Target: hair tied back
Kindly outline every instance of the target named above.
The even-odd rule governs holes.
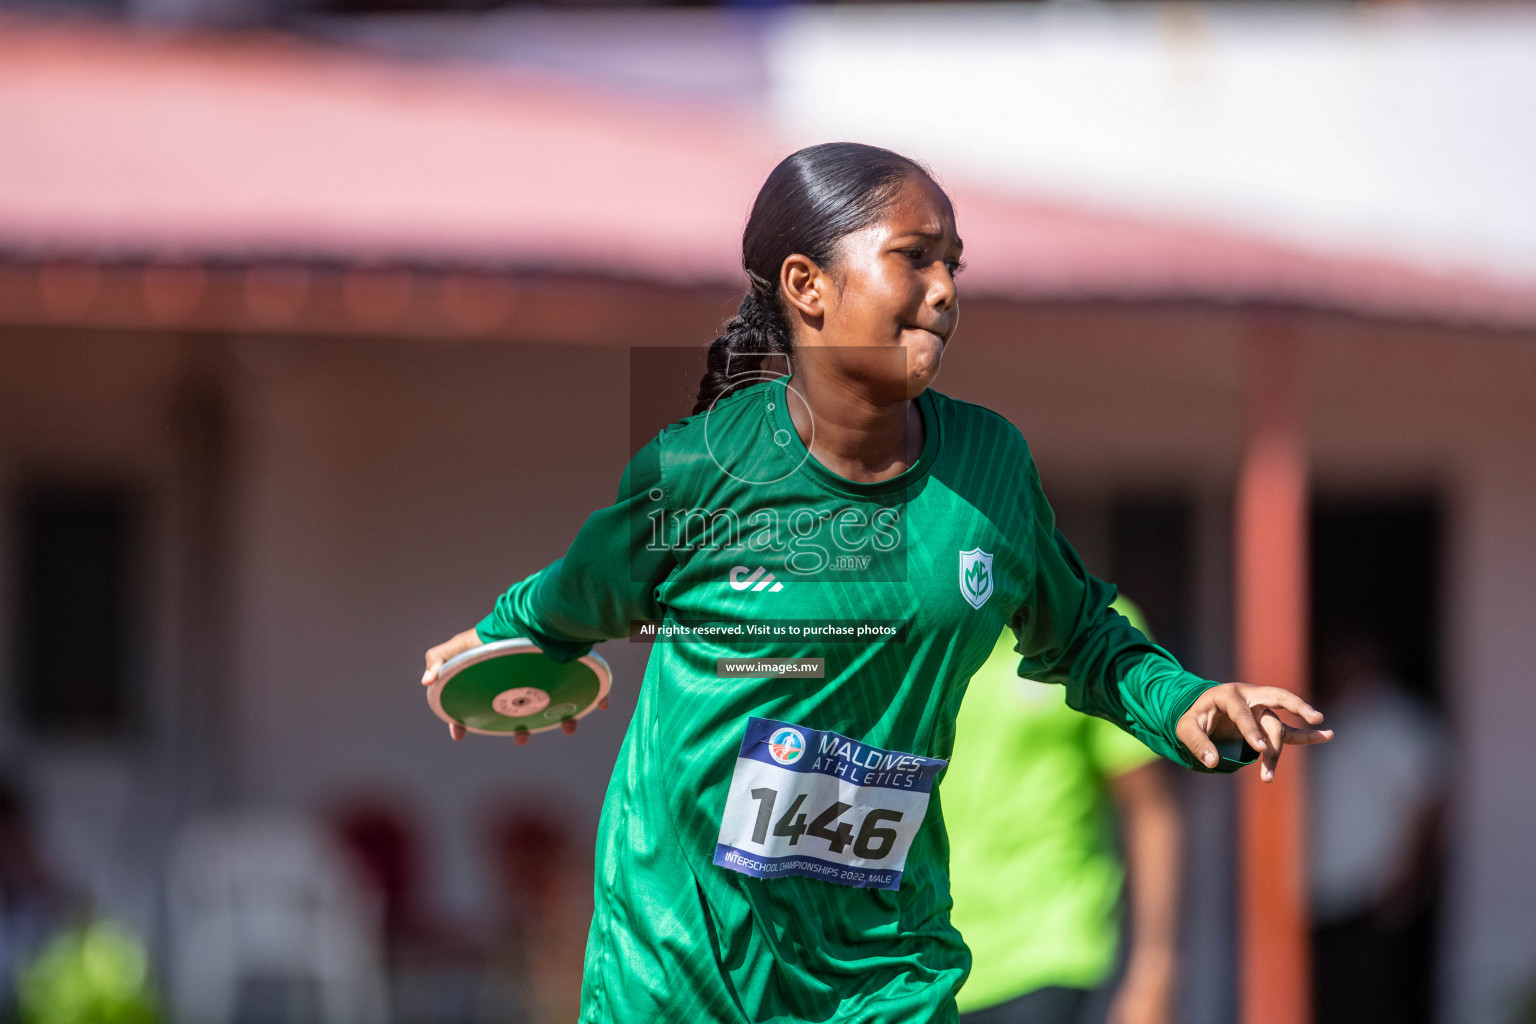
[[[908,177],[928,174],[916,161],[882,148],[841,141],[809,147],[793,154],[775,166],[757,195],[743,235],[743,263],[750,285],[736,314],[711,345],[693,413],[708,411],[729,393],[763,380],[764,363],[770,355],[783,355],[786,368],[792,357],[793,340],[777,284],[785,258],[795,254],[805,255],[825,269],[835,265],[841,238],[879,220]]]

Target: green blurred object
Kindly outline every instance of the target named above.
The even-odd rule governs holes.
[[[163,1018],[149,984],[146,955],[143,944],[125,927],[110,921],[96,921],[57,936],[21,971],[17,985],[21,1024],[162,1024]]]

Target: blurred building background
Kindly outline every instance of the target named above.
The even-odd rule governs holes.
[[[1521,754],[1536,694],[1536,66],[1536,7],[1113,4],[567,10],[381,0],[41,0],[0,5],[0,593],[0,960],[7,976],[71,921],[112,917],[143,937],[158,999],[188,1024],[229,1020],[573,1020],[597,813],[648,648],[611,642],[615,703],[568,738],[450,744],[415,683],[423,649],[478,620],[502,588],[560,555],[586,512],[608,502],[632,448],[691,404],[705,345],[740,297],[739,234],[756,187],[776,161],[803,144],[842,137],[890,145],[928,162],[953,194],[967,251],[964,323],[937,386],[1005,413],[1029,437],[1063,524],[1091,567],[1136,597],[1163,643],[1210,677],[1234,676],[1234,499],[1264,350],[1293,359],[1309,492],[1311,673],[1323,701],[1340,645],[1364,642],[1441,737],[1411,775],[1429,803],[1444,797],[1401,963],[1418,963],[1417,1018],[1455,1024],[1525,1020],[1536,977],[1536,766]],[[1193,774],[1181,782],[1190,833],[1180,1021],[1213,1024],[1239,1019],[1238,786]]]

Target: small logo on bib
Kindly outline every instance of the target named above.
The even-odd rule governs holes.
[[[994,589],[992,569],[994,555],[977,548],[959,552],[959,585],[962,596],[975,609],[980,609],[992,595]]]
[[[770,756],[780,764],[789,765],[799,760],[805,752],[805,738],[801,732],[793,728],[786,727],[778,730],[772,734],[768,747]]]

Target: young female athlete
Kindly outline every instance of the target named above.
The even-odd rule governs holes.
[[[583,1022],[830,1021],[870,1024],[951,1021],[970,957],[948,914],[947,844],[935,782],[947,762],[965,682],[987,659],[1004,624],[1016,634],[1020,676],[1063,684],[1071,707],[1112,720],[1162,755],[1199,771],[1230,771],[1256,758],[1267,781],[1285,744],[1323,742],[1322,715],[1288,691],[1193,677],[1110,608],[1115,588],[1089,575],[1056,528],[1025,439],[1000,415],[929,389],[957,322],[961,244],[949,198],[917,163],[882,149],[839,142],[798,151],[773,170],[756,199],[742,242],[750,291],[712,347],[694,414],[667,427],[628,463],[615,504],[586,520],[565,557],[510,588],[480,625],[427,652],[426,684],[445,660],[482,642],[526,636],[562,662],[653,621],[671,629],[656,642],[603,808],[581,1010]],[[762,659],[822,659],[816,677],[779,673]],[[717,658],[753,658],[747,674],[731,674]],[[1294,712],[1307,725],[1290,727],[1273,710]]]

